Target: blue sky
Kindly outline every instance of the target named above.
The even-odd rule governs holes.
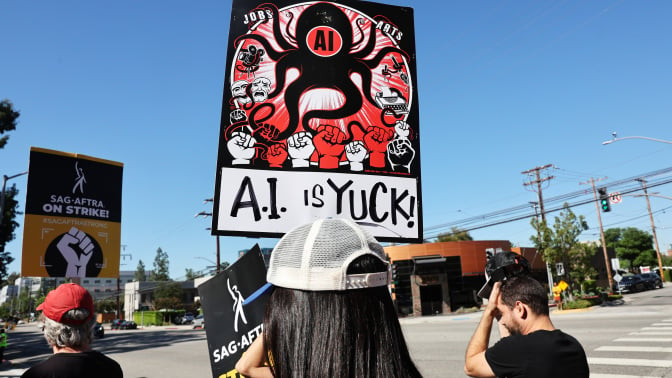
[[[556,166],[543,190],[545,199],[591,188],[581,182],[602,178],[606,184],[669,167],[672,162],[672,145],[637,139],[601,145],[616,130],[619,136],[643,136],[671,140],[672,78],[671,65],[672,3],[666,1],[600,0],[590,1],[390,1],[386,3],[413,7],[415,12],[424,224],[428,228],[534,202],[537,195],[522,184],[529,179],[522,171],[548,164]],[[202,269],[215,259],[215,238],[209,234],[210,219],[194,218],[195,213],[212,210],[202,199],[213,197],[231,1],[200,1],[188,3],[174,1],[40,2],[3,2],[0,98],[9,98],[21,113],[18,127],[0,154],[0,174],[12,175],[27,170],[30,146],[84,154],[124,163],[122,234],[126,257],[122,270],[134,270],[140,259],[150,268],[158,246],[168,253],[172,278],[182,278],[186,268]],[[624,197],[624,201],[602,216],[605,227],[635,227],[651,231],[645,199]],[[534,232],[527,219],[470,231],[475,239],[509,240],[515,245],[530,246],[529,238]],[[661,250],[672,244],[672,200],[651,197]],[[222,260],[235,261],[238,250],[258,244],[271,248],[276,240],[221,236]],[[599,239],[596,210],[593,203],[572,208],[575,213],[584,215],[591,228],[581,236],[582,241]],[[17,229],[17,238],[6,247],[16,259],[9,271],[19,271],[23,229]],[[26,176],[9,181],[20,189],[20,207],[25,207]],[[672,197],[669,183],[649,190]],[[432,236],[444,229],[436,228],[425,236]]]

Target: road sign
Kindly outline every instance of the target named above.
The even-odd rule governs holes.
[[[620,260],[617,258],[611,258],[611,263],[612,269],[617,270],[621,269],[620,268]]]
[[[618,274],[617,274],[613,276],[614,281],[619,282],[622,280],[622,276]]]
[[[564,266],[562,262],[558,262],[560,263],[556,263],[556,272],[558,276],[563,276],[565,273]]]
[[[617,204],[621,202],[622,201],[622,197],[620,193],[621,192],[614,192],[609,194],[609,199],[611,204]]]

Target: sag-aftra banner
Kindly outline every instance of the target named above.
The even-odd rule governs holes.
[[[418,242],[422,241],[422,221],[420,171],[420,135],[413,9],[363,1],[300,1],[234,0],[230,24],[222,110],[212,233],[220,235],[278,237],[296,226],[326,217],[353,219],[381,241]]]
[[[120,260],[122,178],[123,164],[116,162],[83,155],[31,147],[24,227],[21,275],[40,277],[118,277]]]
[[[236,378],[240,376],[235,369],[235,364],[249,346],[262,333],[264,312],[267,301],[267,296],[263,295],[250,304],[243,306],[243,300],[266,283],[266,270],[260,248],[256,245],[224,271],[200,285],[198,289],[202,304],[209,355],[213,377],[229,377]]]

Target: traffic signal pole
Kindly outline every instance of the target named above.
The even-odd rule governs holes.
[[[611,291],[612,283],[612,275],[610,263],[608,256],[606,242],[604,235],[603,226],[602,224],[600,207],[596,189],[595,186],[595,180],[591,177],[590,181],[595,199],[595,203],[597,214],[601,239],[603,252],[604,256],[608,282],[609,288]]]

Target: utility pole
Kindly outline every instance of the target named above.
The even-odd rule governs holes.
[[[605,261],[605,265],[607,274],[609,289],[611,289],[612,283],[612,275],[610,263],[608,256],[606,242],[603,229],[603,224],[602,224],[600,208],[598,202],[597,191],[595,187],[595,182],[600,181],[606,179],[606,177],[601,178],[596,180],[591,177],[590,182],[593,191],[599,226],[600,233],[603,252]],[[587,184],[587,182],[579,184]]]
[[[660,250],[657,238],[656,230],[650,204],[649,197],[646,184],[646,180],[642,179],[637,179],[642,185],[644,193],[646,198],[647,206],[650,218],[653,236],[655,244],[657,257],[659,266],[659,274],[661,278],[661,281],[664,281],[664,277],[663,270],[662,261],[660,253]]]
[[[526,174],[529,176],[533,176],[533,172],[535,178],[534,180],[526,182],[522,185],[527,186],[536,184],[537,188],[536,190],[532,189],[538,194],[538,201],[542,222],[545,222],[545,214],[543,201],[542,190],[541,184],[554,178],[554,176],[541,177],[541,171],[550,168],[554,166],[552,164],[548,164],[541,167],[536,167],[532,169],[525,171],[521,172],[522,174]]]
[[[538,202],[542,224],[546,223],[542,191],[542,183],[550,180],[554,178],[554,176],[541,177],[541,171],[553,167],[551,163],[546,165],[521,172],[521,174],[526,174],[529,176],[534,177],[534,179],[523,184],[525,186],[536,185],[536,190],[532,189],[532,191],[536,192],[538,196]],[[546,266],[549,289],[549,292],[552,296],[553,279],[548,262],[546,262]],[[541,247],[541,239],[540,230],[538,229],[540,243]],[[538,228],[542,225],[539,224]],[[535,207],[535,213],[536,211],[536,205]]]
[[[120,273],[116,281],[117,281],[116,300],[116,317],[117,319],[121,319],[121,309],[120,298],[121,294],[120,281]],[[121,259],[125,260],[126,257],[129,257],[130,260],[132,260],[132,255],[130,254],[126,254],[125,252],[127,245],[123,244],[120,245],[123,251],[120,255]],[[120,261],[120,271],[121,269],[121,263]]]

